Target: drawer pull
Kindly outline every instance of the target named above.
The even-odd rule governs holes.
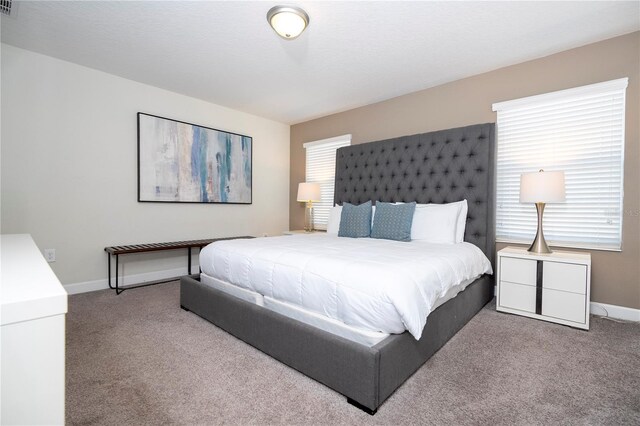
[[[542,302],[543,280],[543,261],[537,259],[536,287],[536,314],[540,315],[542,312]]]

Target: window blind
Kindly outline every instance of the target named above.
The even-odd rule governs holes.
[[[321,201],[313,203],[314,209],[314,229],[326,229],[329,217],[330,210],[333,206],[335,177],[336,157],[336,150],[341,147],[351,145],[351,134],[331,138],[307,143],[303,145],[306,151],[306,182],[320,183],[321,193]]]
[[[549,245],[616,250],[621,248],[625,103],[625,95],[628,79],[624,78],[602,83],[494,104],[492,110],[497,111],[496,238],[502,242],[531,243],[536,233],[537,217],[534,204],[519,204],[520,174],[540,170],[565,172],[566,203],[547,204],[544,214],[544,233]]]

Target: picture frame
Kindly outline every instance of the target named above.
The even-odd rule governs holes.
[[[222,204],[252,204],[252,137],[141,112],[137,112],[138,189],[138,202]]]

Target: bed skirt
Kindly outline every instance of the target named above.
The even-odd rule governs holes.
[[[274,358],[344,395],[351,400],[373,412],[405,381],[458,331],[487,303],[493,298],[494,284],[492,276],[484,275],[472,283],[463,291],[430,314],[420,340],[416,341],[408,332],[391,336],[371,347],[364,346],[242,300],[200,283],[198,275],[181,277],[180,294],[181,307],[196,314]]]

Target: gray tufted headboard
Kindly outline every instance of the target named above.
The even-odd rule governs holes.
[[[495,247],[494,174],[494,148],[495,124],[487,123],[396,138],[344,147],[337,151],[334,201],[338,204],[345,202],[356,204],[368,201],[435,203],[447,203],[467,199],[469,209],[464,240],[478,246],[493,263]]]

